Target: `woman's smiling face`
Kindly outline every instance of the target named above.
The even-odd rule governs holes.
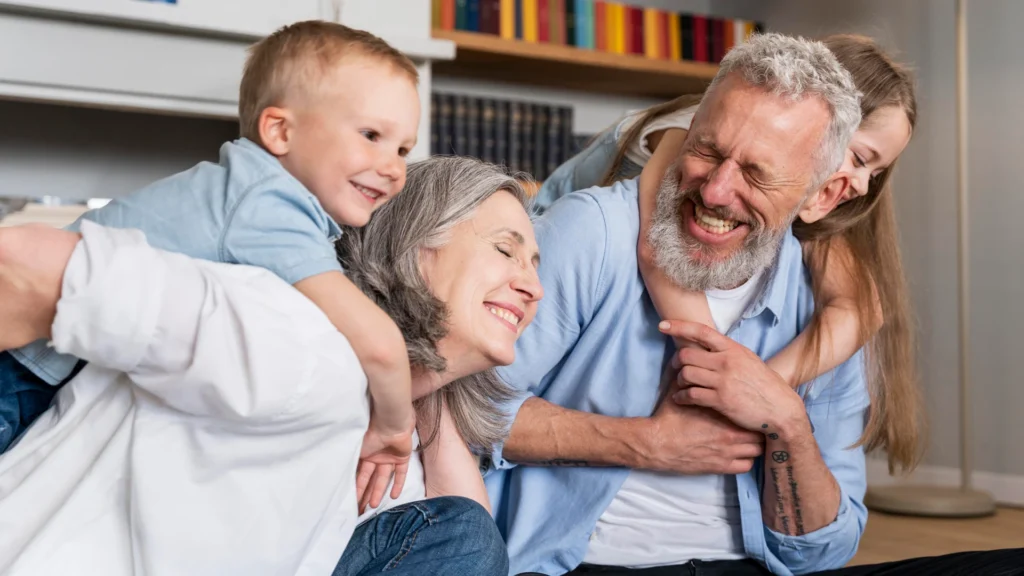
[[[481,204],[471,217],[452,228],[447,243],[436,249],[426,249],[421,253],[420,264],[425,279],[434,296],[446,304],[448,312],[448,332],[437,348],[446,359],[450,372],[463,375],[513,363],[515,356],[515,344],[519,336],[534,318],[538,303],[543,294],[537,271],[540,255],[530,219],[520,202],[510,192],[498,191]]]

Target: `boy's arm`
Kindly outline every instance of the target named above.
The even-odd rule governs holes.
[[[851,358],[881,326],[884,320],[877,293],[872,285],[870,299],[871,307],[858,306],[858,281],[855,276],[850,248],[841,235],[828,239],[829,247],[815,243],[808,243],[804,245],[805,260],[811,270],[811,276],[820,282],[823,304],[818,321],[820,325],[820,345],[817,357],[809,356],[813,354],[810,329],[806,329],[786,347],[766,363],[792,385],[796,387],[834,369]]]
[[[664,319],[693,321],[715,328],[706,297],[703,293],[686,290],[674,284],[656,265],[654,252],[648,241],[651,222],[655,211],[658,191],[669,170],[678,170],[677,162],[688,131],[680,129],[669,129],[655,134],[648,140],[655,151],[640,175],[638,186],[640,221],[641,225],[638,246],[639,267],[648,292],[660,317]],[[685,343],[676,340],[676,346],[682,347]]]
[[[347,278],[340,272],[330,271],[296,282],[295,288],[320,308],[331,322],[348,340],[366,373],[371,397],[373,401],[373,413],[378,432],[383,436],[410,434],[415,421],[411,400],[411,378],[404,338],[392,319]]]

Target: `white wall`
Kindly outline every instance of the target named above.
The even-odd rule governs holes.
[[[920,114],[917,131],[899,166],[894,183],[904,256],[920,330],[920,365],[931,423],[930,448],[926,462],[938,466],[957,466],[958,378],[956,252],[954,0],[864,0],[857,2],[821,2],[817,0],[713,0],[718,10],[760,11],[770,30],[814,36],[839,31],[866,33],[876,37],[917,71]],[[1024,355],[1020,327],[1024,325],[1024,229],[1017,220],[1024,211],[1024,194],[1020,194],[1020,156],[1024,149],[1024,111],[1019,96],[1024,90],[1024,45],[1017,41],[1019,22],[1024,21],[1024,3],[1013,0],[968,2],[969,66],[970,255],[973,317],[970,325],[974,395],[972,410],[976,469],[1002,475],[1024,475],[1024,427],[1020,426],[1024,397],[1024,372],[1020,363]]]
[[[541,102],[572,106],[574,110],[574,132],[578,134],[595,134],[603,130],[628,111],[646,108],[661,101],[656,99],[583,92],[574,90],[563,90],[517,84],[505,84],[450,77],[435,73],[433,78],[435,91],[458,93],[477,96]],[[703,14],[711,13],[711,0],[630,0],[629,4],[675,11]]]

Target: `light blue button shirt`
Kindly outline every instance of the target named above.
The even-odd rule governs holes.
[[[514,415],[527,398],[535,395],[564,407],[616,417],[646,417],[654,411],[662,369],[675,346],[657,330],[658,317],[638,270],[636,251],[639,228],[636,179],[569,194],[554,204],[535,224],[543,260],[539,275],[546,292],[535,319],[518,342],[516,362],[498,373],[521,393],[508,409]],[[867,518],[863,500],[866,485],[864,452],[852,447],[862,435],[869,404],[862,353],[801,390],[825,462],[839,483],[842,495],[838,516],[832,524],[798,538],[777,533],[763,525],[761,507],[763,464],[759,461],[751,472],[737,477],[744,551],[776,574],[789,575],[841,567],[854,555]],[[627,477],[628,468],[519,467],[503,459],[500,446],[495,449],[486,482],[498,524],[509,546],[512,574],[529,571],[560,575],[582,563],[594,526]],[[728,335],[767,360],[792,341],[809,321],[815,308],[799,242],[788,233],[763,291]]]
[[[320,273],[341,269],[332,241],[342,232],[309,190],[284,169],[279,160],[246,138],[221,145],[219,163],[203,162],[188,170],[156,182],[129,196],[115,200],[103,208],[88,212],[82,217],[108,227],[139,229],[145,233],[148,243],[156,248],[210,261],[258,266],[269,270],[291,284]],[[42,340],[11,353],[24,365],[45,381],[55,385],[69,375],[78,359],[58,354]],[[78,221],[68,228],[77,231]]]

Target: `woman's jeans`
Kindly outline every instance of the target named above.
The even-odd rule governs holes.
[[[357,527],[332,576],[360,576],[383,573],[393,576],[506,576],[510,568],[505,544],[492,518],[484,508],[474,501],[459,497],[439,497],[415,502],[389,509]]]

